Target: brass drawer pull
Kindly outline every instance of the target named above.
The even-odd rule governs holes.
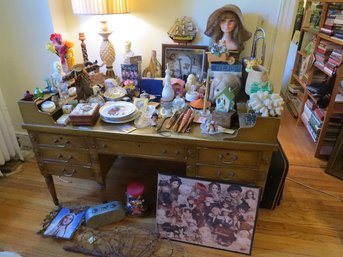
[[[73,169],[69,174],[68,172],[64,167],[63,170],[62,168],[63,176],[70,177],[71,177],[76,173],[76,169]]]
[[[221,177],[222,172],[219,170],[218,169],[216,173],[217,177]]]
[[[57,159],[61,160],[62,158],[63,160],[63,155],[61,153],[57,155]]]
[[[162,154],[166,154],[167,152],[167,150],[165,148],[163,151],[162,149]]]
[[[73,159],[73,156],[71,155],[66,159],[69,161]]]
[[[56,144],[59,143],[59,139],[56,139],[52,142]]]
[[[64,145],[69,145],[71,142],[68,140],[67,139],[64,143]]]
[[[108,146],[108,145],[104,143],[102,146],[103,148],[107,148]]]
[[[225,158],[223,154],[221,154],[218,156],[221,161],[222,159],[222,163],[227,164],[231,164],[238,160],[238,159],[237,155],[232,155],[230,159],[228,161],[224,161]]]
[[[222,172],[219,170],[217,170],[216,175],[218,178],[225,179],[230,179],[234,177],[236,175],[234,171],[227,172],[229,173],[227,175],[226,178],[220,177],[222,176]]]

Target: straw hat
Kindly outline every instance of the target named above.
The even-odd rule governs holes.
[[[214,11],[209,17],[207,23],[206,29],[204,34],[210,37],[212,37],[216,27],[219,26],[219,17],[224,13],[229,12],[233,12],[238,17],[241,24],[240,32],[241,36],[241,40],[246,41],[252,36],[252,33],[247,30],[244,26],[244,22],[242,13],[239,7],[235,5],[230,4],[222,7]]]

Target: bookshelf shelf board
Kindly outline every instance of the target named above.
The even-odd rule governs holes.
[[[330,77],[333,75],[331,74],[326,71],[321,67],[315,64],[314,65],[316,68]]]
[[[298,54],[304,57],[307,57],[307,55],[305,51],[300,51],[299,49]]]
[[[343,45],[343,40],[342,40],[338,38],[329,36],[322,33],[319,33],[319,37],[322,39],[332,42],[339,45]]]
[[[307,91],[307,95],[312,99],[315,104],[317,104],[318,99],[313,96],[309,91]]]
[[[318,32],[319,31],[315,30],[311,27],[304,27],[301,29],[305,32],[312,33],[313,34],[317,34]]]
[[[306,89],[306,82],[300,79],[298,75],[294,74],[293,75],[294,79],[305,89]]]
[[[324,0],[326,1],[321,0],[320,2],[334,3],[343,3],[343,0]]]

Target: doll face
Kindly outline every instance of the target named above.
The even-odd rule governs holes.
[[[248,199],[249,198],[253,198],[254,197],[254,193],[252,191],[248,191],[246,195]]]
[[[171,187],[174,188],[178,188],[179,186],[179,185],[178,181],[175,181],[171,182]]]
[[[233,198],[237,198],[240,194],[241,193],[237,190],[232,191],[230,192],[230,196]]]
[[[71,215],[66,215],[63,219],[62,223],[63,225],[67,225],[71,223],[73,220],[73,216]]]
[[[225,33],[230,33],[234,31],[236,27],[237,23],[237,19],[236,18],[233,14],[229,13],[228,13],[221,18],[220,23],[220,27],[222,32]]]
[[[215,184],[213,184],[211,189],[212,193],[218,193],[219,191],[219,187]]]

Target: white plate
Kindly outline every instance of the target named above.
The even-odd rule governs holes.
[[[135,114],[130,117],[124,120],[109,120],[105,118],[102,116],[99,117],[103,120],[103,121],[107,123],[118,124],[126,123],[134,120],[140,116],[141,112],[138,112],[138,110]]]
[[[136,110],[136,106],[133,104],[128,102],[122,101],[118,101],[120,102],[111,102],[107,103],[102,107],[100,108],[99,112],[101,116],[107,120],[113,120],[111,121],[121,120],[129,117],[134,114]]]

